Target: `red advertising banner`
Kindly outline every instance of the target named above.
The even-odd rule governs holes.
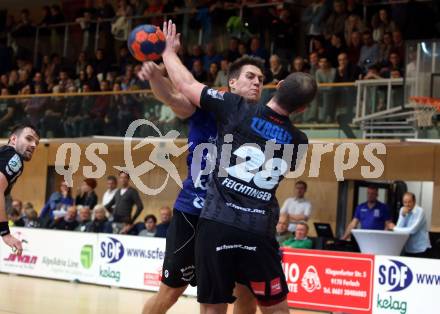
[[[289,289],[288,301],[289,306],[308,309],[327,311],[338,311],[346,313],[372,313],[373,274],[374,272],[374,255],[327,251],[309,250],[300,250],[283,248],[283,267],[286,277]]]

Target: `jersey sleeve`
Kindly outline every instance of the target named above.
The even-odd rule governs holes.
[[[243,104],[243,99],[242,97],[232,93],[221,91],[216,90],[205,86],[201,94],[200,103],[201,108],[208,111],[213,113],[216,119],[221,122],[226,122],[232,117],[236,116]]]
[[[0,172],[4,174],[7,179],[8,183],[9,184],[13,178],[17,176],[20,172],[21,171],[23,166],[22,161],[20,157],[15,151],[11,150],[3,151],[0,155]]]
[[[298,166],[303,157],[307,157],[308,141],[307,135],[304,133],[298,130],[298,131],[294,133],[294,137],[293,142],[294,146],[291,164],[290,167],[290,171],[295,171],[298,162]]]

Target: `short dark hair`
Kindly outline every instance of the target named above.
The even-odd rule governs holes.
[[[40,134],[38,130],[33,124],[27,123],[23,123],[15,126],[13,128],[10,133],[10,137],[13,135],[17,135],[18,137],[25,128],[29,128],[33,130],[40,139]]]
[[[378,186],[374,185],[370,185],[366,188],[369,189],[370,189],[378,191]]]
[[[251,56],[245,55],[231,63],[229,67],[228,74],[228,81],[231,79],[235,79],[239,77],[241,73],[242,67],[246,65],[252,65],[258,67],[264,75],[264,60],[260,58]]]
[[[404,193],[404,196],[407,195],[411,196],[413,201],[416,202],[416,197],[414,193],[410,192],[408,192]]]
[[[296,182],[295,185],[295,186],[301,184],[299,185],[303,185],[306,191],[307,189],[307,183],[301,180],[300,180]]]
[[[150,214],[148,215],[144,218],[144,222],[146,223],[149,219],[152,219],[156,225],[157,221],[157,219],[155,215]]]
[[[310,74],[302,72],[296,72],[287,76],[280,84],[276,92],[275,91],[274,99],[278,105],[290,113],[291,113],[301,108],[311,102],[314,98],[317,92],[317,85],[316,81]]]
[[[118,175],[120,176],[121,174],[125,174],[129,177],[127,178],[130,178],[130,176],[128,172],[124,171],[121,170]]]
[[[111,175],[107,177],[107,180],[111,180],[115,182],[117,181],[117,178],[115,176]]]

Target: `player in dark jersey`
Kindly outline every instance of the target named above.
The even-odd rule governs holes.
[[[179,59],[173,48],[180,43],[175,26],[170,20],[164,28],[167,46],[162,56],[170,78],[175,87],[189,99],[191,103],[214,114],[217,120],[218,133],[216,166],[210,181],[208,191],[199,221],[196,242],[196,272],[198,280],[198,300],[202,305],[202,313],[226,313],[227,305],[235,300],[232,293],[236,281],[247,286],[258,300],[263,313],[289,313],[286,298],[288,291],[279,254],[279,247],[275,237],[275,226],[279,217],[279,207],[275,194],[278,186],[287,171],[294,170],[300,145],[308,143],[306,135],[293,126],[288,117],[293,112],[300,111],[314,98],[317,88],[316,82],[310,75],[303,73],[293,73],[278,84],[278,88],[274,96],[267,104],[255,106],[251,105],[242,97],[229,93],[216,91],[196,81]]]
[[[39,142],[39,135],[37,130],[31,125],[20,125],[13,129],[9,138],[8,144],[0,147],[0,234],[4,242],[9,246],[20,256],[22,252],[22,247],[21,242],[10,234],[5,206],[5,197],[9,195],[15,183],[24,170],[24,161],[30,161],[35,150]]]
[[[166,252],[162,273],[162,283],[158,293],[148,300],[144,308],[144,313],[165,313],[177,300],[189,284],[196,285],[194,248],[195,238],[195,229],[206,195],[208,175],[192,175],[191,167],[194,148],[201,143],[213,143],[217,137],[216,121],[212,114],[194,106],[181,94],[177,92],[169,80],[165,77],[161,67],[151,62],[145,62],[139,74],[141,79],[150,81],[150,85],[156,97],[171,108],[180,119],[188,119],[189,127],[188,142],[191,143],[187,159],[188,171],[188,176],[183,183],[183,188],[180,192],[174,205],[174,215],[167,235]],[[255,103],[261,98],[263,75],[263,62],[257,58],[245,57],[238,60],[231,65],[229,74],[230,90],[243,96],[250,102]],[[256,307],[255,299],[246,286],[238,285],[234,293],[238,299],[233,313],[246,314],[255,313]],[[209,157],[205,154],[202,159],[201,168],[204,168]]]

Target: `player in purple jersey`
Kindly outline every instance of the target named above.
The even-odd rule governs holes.
[[[262,313],[289,313],[286,297],[288,290],[279,254],[279,246],[275,238],[275,226],[279,216],[279,206],[276,197],[276,190],[287,171],[294,171],[297,159],[301,157],[299,148],[306,148],[308,141],[307,136],[291,124],[289,117],[291,113],[301,111],[316,95],[317,85],[313,77],[305,73],[293,73],[280,83],[273,97],[266,104],[252,105],[244,98],[232,93],[216,91],[197,81],[181,62],[175,51],[175,47],[180,45],[175,25],[170,21],[164,25],[167,46],[162,56],[170,78],[176,89],[186,96],[193,104],[214,114],[217,121],[218,132],[216,165],[210,181],[204,207],[197,226],[196,245],[196,274],[198,278],[198,289],[197,293],[202,313],[222,314],[226,313],[228,303],[234,302],[233,290],[237,282],[246,285],[258,300]],[[228,161],[223,160],[222,154],[232,153]]]
[[[189,125],[188,143],[192,143],[187,158],[188,176],[183,183],[183,188],[180,192],[174,205],[174,215],[167,235],[166,252],[162,273],[162,282],[158,294],[149,299],[144,308],[144,313],[165,313],[177,300],[189,284],[196,286],[194,248],[195,230],[201,210],[203,206],[207,188],[208,176],[199,175],[192,178],[190,169],[194,148],[201,143],[214,142],[217,136],[216,120],[210,113],[195,107],[181,94],[177,92],[169,80],[165,77],[161,67],[151,62],[146,62],[139,75],[141,79],[150,81],[150,85],[156,97],[171,108],[180,119],[188,119]],[[243,96],[251,103],[257,103],[261,97],[263,77],[263,61],[253,57],[244,57],[231,64],[229,72],[229,88],[232,92]],[[234,293],[238,300],[234,308],[234,313],[244,314],[256,312],[256,301],[249,289],[238,283]],[[205,167],[206,161],[210,157],[205,155],[202,162],[201,169]]]

